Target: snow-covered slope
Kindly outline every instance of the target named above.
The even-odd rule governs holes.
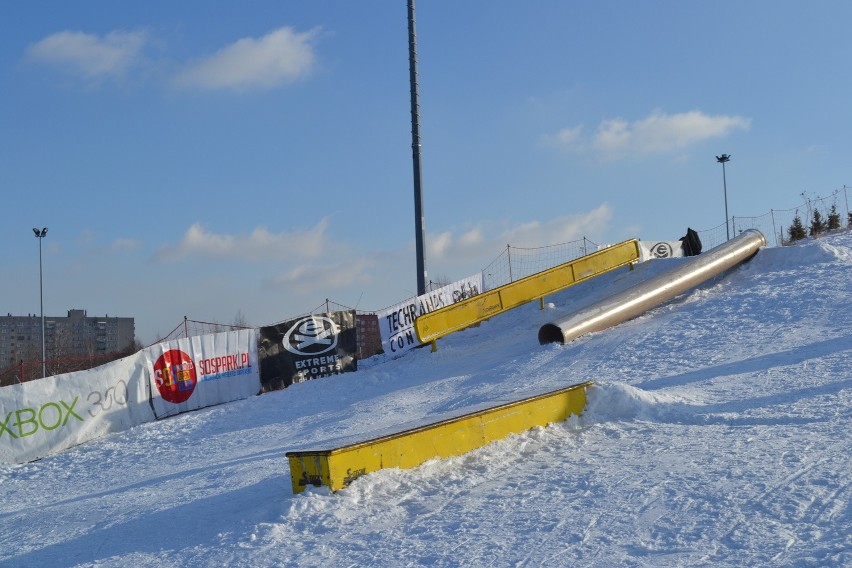
[[[538,327],[549,320],[661,272],[679,260],[659,260],[613,273],[556,295],[543,312],[535,302],[443,340],[435,354],[423,348],[394,361],[377,357],[361,363],[359,372],[305,383],[277,392],[148,424],[31,464],[0,467],[0,566],[459,566],[852,566],[850,406],[852,393],[852,234],[841,234],[787,248],[767,248],[742,267],[617,328],[587,336],[567,345],[538,345]],[[387,470],[358,479],[348,489],[332,495],[324,487],[293,496],[285,451],[357,438],[505,400],[543,392],[589,379],[596,381],[584,416],[503,440],[458,458],[430,462],[414,470]]]

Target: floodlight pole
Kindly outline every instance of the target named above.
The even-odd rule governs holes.
[[[426,294],[427,270],[426,272],[424,245],[425,241],[425,228],[423,206],[421,160],[421,147],[419,125],[419,103],[417,73],[415,21],[415,11],[414,0],[408,0],[408,21],[411,107],[413,168],[414,182],[415,232],[417,279],[417,287],[418,295]]]
[[[41,348],[42,378],[46,378],[46,360],[45,337],[45,324],[43,304],[43,284],[42,241],[47,233],[47,228],[45,227],[40,230],[36,228],[32,228],[35,236],[39,241],[39,265],[40,287],[40,299],[41,321]]]
[[[726,231],[727,240],[730,240],[729,218],[728,213],[728,205],[727,198],[726,181],[725,164],[730,160],[731,156],[727,154],[723,154],[719,156],[716,156],[717,162],[722,164],[723,174],[724,201],[725,205]]]

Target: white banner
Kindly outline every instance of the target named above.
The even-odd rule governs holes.
[[[644,261],[657,258],[665,258],[684,257],[681,241],[639,241],[641,253],[641,261]]]
[[[147,376],[144,355],[137,354],[88,370],[69,373],[0,388],[0,463],[25,463],[111,433],[155,420],[148,398]]]
[[[157,418],[163,417],[252,396],[259,393],[261,388],[258,367],[256,329],[243,329],[235,331],[192,337],[155,345],[144,350],[148,369],[151,374],[151,403]]]
[[[483,278],[481,272],[407,301],[378,312],[377,313],[384,352],[388,355],[395,356],[415,347],[420,344],[414,329],[414,321],[419,315],[433,311],[479,294],[483,288]]]

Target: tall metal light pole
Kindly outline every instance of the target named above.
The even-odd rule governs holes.
[[[415,19],[415,11],[414,0],[408,0],[409,63],[410,68],[411,117],[412,127],[412,143],[414,186],[416,263],[417,267],[417,285],[418,295],[426,294],[426,284],[427,280],[426,271],[424,246],[425,240],[425,231],[422,190],[421,153],[421,148],[419,126],[419,102],[417,76]]]
[[[34,227],[33,230],[35,237],[39,239],[39,263],[40,285],[40,298],[41,320],[41,349],[42,371],[42,378],[46,378],[46,371],[45,336],[45,324],[43,304],[43,287],[42,254],[42,240],[46,235],[48,229],[45,227],[40,230]]]
[[[731,156],[727,154],[723,154],[716,157],[717,162],[722,164],[723,174],[724,199],[725,205],[726,231],[727,240],[730,240],[729,218],[728,213],[727,193],[726,186],[726,181],[725,164],[730,160]]]

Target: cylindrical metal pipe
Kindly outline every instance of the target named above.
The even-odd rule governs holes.
[[[564,317],[541,327],[538,336],[541,344],[556,342],[567,343],[584,334],[605,329],[631,319],[660,304],[751,258],[762,247],[766,246],[766,239],[760,231],[749,229],[736,237],[702,254],[693,257],[673,269],[639,284],[635,287],[596,303],[580,311]]]

